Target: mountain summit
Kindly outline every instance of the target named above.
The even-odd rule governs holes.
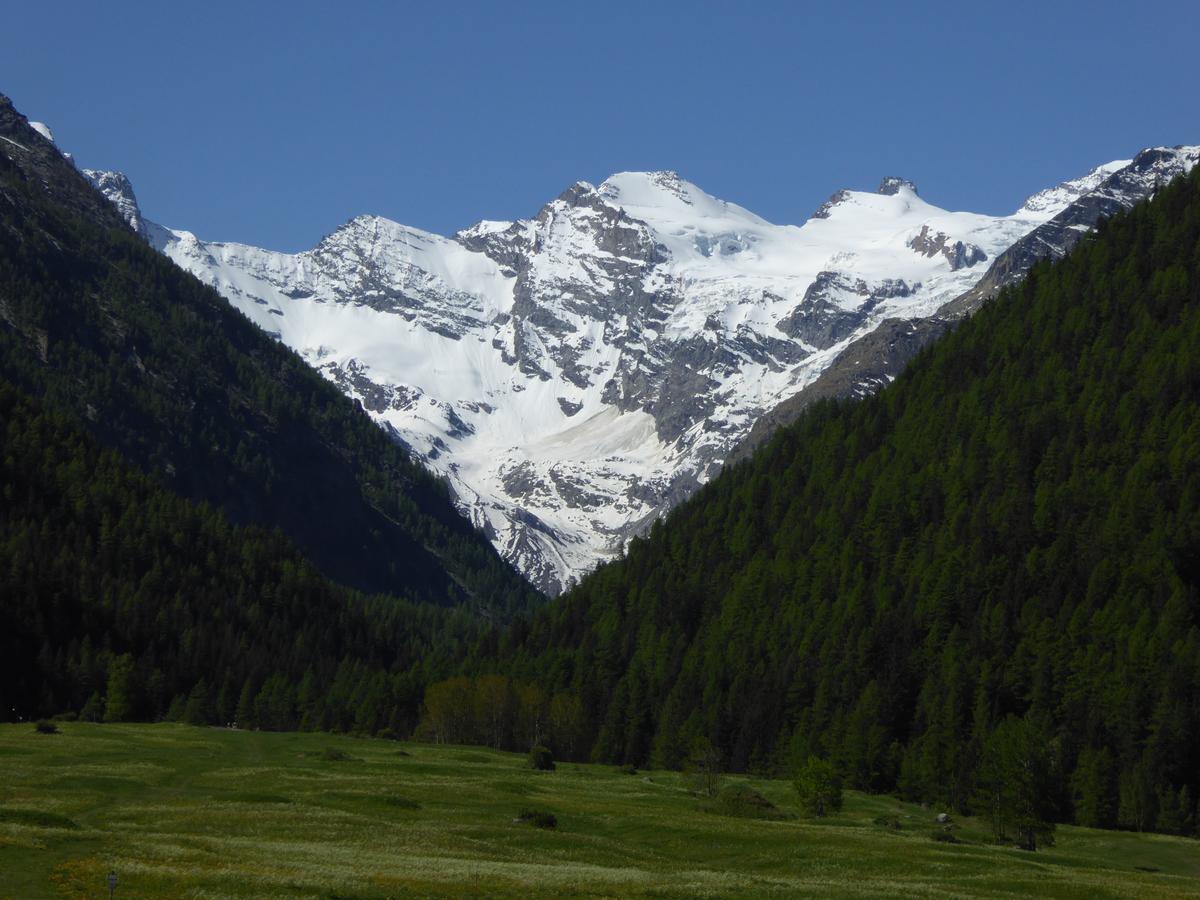
[[[877,193],[884,195],[894,195],[898,193],[903,189],[910,191],[915,195],[919,194],[916,185],[906,179],[894,176],[887,176],[881,180]]]

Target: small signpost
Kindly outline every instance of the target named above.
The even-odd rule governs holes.
[[[112,900],[118,881],[118,877],[115,871],[111,871],[107,876],[107,882],[110,898]]]

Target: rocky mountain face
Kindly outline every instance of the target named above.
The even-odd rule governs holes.
[[[626,540],[710,478],[767,414],[756,438],[790,415],[785,405],[829,371],[841,372],[836,393],[854,393],[884,382],[945,322],[933,315],[974,288],[1003,261],[1015,273],[1045,240],[1060,245],[1088,228],[1112,203],[1126,203],[1113,185],[1149,183],[1144,153],[1031,197],[1015,214],[1000,217],[945,211],[921,200],[914,184],[886,177],[876,192],[838,191],[803,226],[779,226],[709,194],[672,172],[620,173],[597,185],[578,182],[525,221],[479,223],[447,239],[374,216],[357,217],[302,254],[285,254],[234,243],[211,242],[142,220],[128,182],[112,173],[88,173],[141,235],[332,379],[451,485],[461,508],[527,577],[551,594],[620,549]],[[1184,163],[1186,152],[1164,150],[1155,178]]]
[[[1021,208],[1027,212],[1055,214],[996,256],[976,284],[926,317],[885,319],[872,330],[853,339],[812,382],[759,418],[744,441],[730,455],[731,461],[746,458],[777,429],[794,421],[807,407],[818,400],[866,396],[897,376],[918,351],[1005,287],[1023,279],[1037,261],[1063,258],[1099,221],[1131,207],[1153,194],[1160,186],[1191,170],[1200,159],[1200,146],[1144,149],[1131,161],[1100,166],[1084,178],[1032,195]],[[937,244],[923,234],[917,237],[921,248],[945,251],[945,241]],[[954,249],[952,253],[956,258],[969,251]]]

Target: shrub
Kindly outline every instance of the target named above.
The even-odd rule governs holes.
[[[556,768],[551,751],[545,746],[538,745],[531,748],[528,757],[529,766],[535,770],[546,771],[550,771]]]
[[[622,774],[629,775],[637,775],[638,773],[636,766],[629,764],[618,767],[618,771]]]
[[[36,732],[43,734],[56,734],[60,732],[57,726],[53,721],[47,720],[41,720],[36,723],[35,728]]]
[[[806,811],[812,816],[823,817],[832,811],[840,810],[842,806],[842,784],[831,762],[814,757],[809,757],[808,761],[798,769],[794,781],[794,786]]]
[[[79,713],[79,717],[80,721],[97,722],[103,720],[105,703],[99,692],[93,692]]]
[[[935,842],[956,843],[960,842],[951,831],[941,830],[935,830],[931,833],[931,837]]]
[[[873,821],[875,825],[897,831],[902,830],[902,824],[898,815],[881,815],[876,817]]]
[[[534,825],[534,827],[546,829],[555,829],[557,826],[557,819],[554,814],[546,811],[529,808],[523,808],[514,821],[518,823]]]

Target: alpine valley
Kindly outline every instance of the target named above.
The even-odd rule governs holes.
[[[1032,195],[1013,215],[995,216],[943,210],[924,201],[906,179],[886,177],[875,192],[838,190],[802,226],[778,225],[707,193],[673,172],[619,173],[596,186],[578,181],[527,220],[482,222],[446,238],[369,214],[354,218],[306,252],[291,254],[208,240],[145,220],[128,179],[120,173],[84,170],[138,234],[303,357],[366,409],[380,424],[448,481],[460,507],[511,563],[541,590],[554,595],[621,549],[628,540],[712,478],[731,454],[742,456],[817,397],[862,395],[890,381],[917,350],[1044,257],[1060,257],[1102,217],[1133,205],[1197,163],[1200,147],[1152,148]]]
[[[0,894],[157,897],[626,896],[1199,896],[1200,645],[1200,146],[1152,147],[1030,196],[1011,216],[949,211],[928,204],[910,181],[888,176],[874,192],[838,190],[800,226],[776,225],[669,172],[625,173],[570,187],[527,220],[479,223],[446,238],[374,216],[358,216],[303,253],[208,241],[146,219],[125,174],[83,169],[0,94],[0,758]]]

